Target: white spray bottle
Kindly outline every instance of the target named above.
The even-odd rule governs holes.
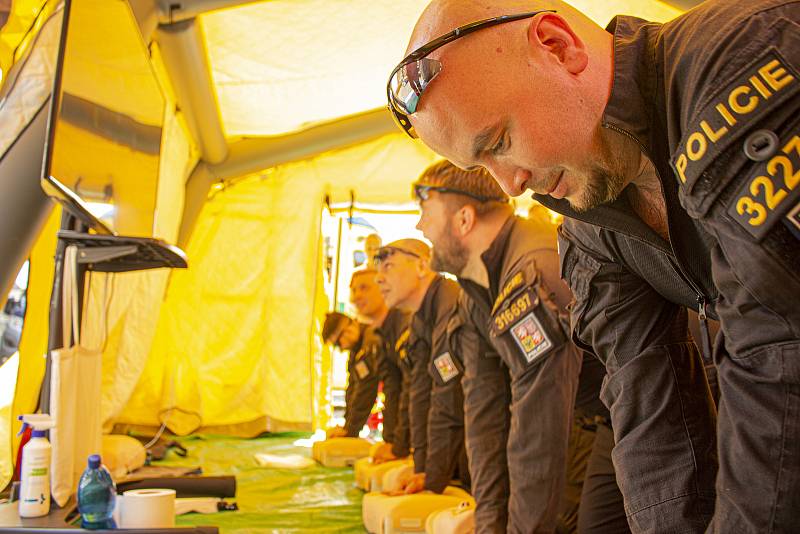
[[[19,506],[19,517],[40,517],[48,514],[50,509],[50,483],[51,445],[46,436],[46,431],[54,426],[50,416],[45,414],[32,414],[18,417],[23,423],[23,430],[29,425],[32,429],[32,437],[24,447],[22,454],[21,483]]]

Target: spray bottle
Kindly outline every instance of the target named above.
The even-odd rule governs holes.
[[[19,517],[40,517],[48,514],[50,507],[50,480],[51,446],[46,436],[46,431],[54,426],[50,416],[45,414],[32,414],[18,417],[23,423],[22,433],[28,425],[33,429],[31,438],[23,448],[21,476],[21,485],[19,505]]]

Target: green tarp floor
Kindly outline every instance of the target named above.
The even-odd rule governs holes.
[[[200,466],[208,476],[235,475],[237,483],[237,495],[235,499],[240,511],[211,514],[190,514],[176,517],[177,526],[218,525],[222,534],[273,533],[296,533],[313,532],[317,533],[364,532],[361,515],[362,492],[354,487],[353,468],[325,468],[318,465],[303,470],[259,468],[254,455],[260,453],[283,455],[296,454],[310,456],[312,449],[293,445],[296,440],[310,438],[308,433],[283,433],[252,439],[244,439],[207,435],[176,438],[189,452],[184,459],[171,452],[157,465]]]

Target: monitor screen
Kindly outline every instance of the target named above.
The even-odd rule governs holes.
[[[49,143],[43,171],[44,176],[51,176],[72,191],[97,217],[119,234],[137,236],[152,236],[159,172],[159,163],[165,102],[137,24],[127,0],[70,0],[66,36],[60,53],[50,113]]]

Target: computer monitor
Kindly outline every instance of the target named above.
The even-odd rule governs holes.
[[[49,119],[48,141],[42,176],[53,178],[72,192],[88,210],[119,235],[152,237],[158,184],[165,101],[150,60],[150,56],[128,2],[123,0],[71,0],[66,3],[67,22],[55,76]]]
[[[40,181],[47,139],[51,94],[55,67],[62,39],[65,8],[57,2],[49,2],[39,13],[30,34],[25,37],[25,45],[17,49],[16,62],[3,75],[0,87],[0,302],[4,301],[43,227],[54,205],[41,190]]]

